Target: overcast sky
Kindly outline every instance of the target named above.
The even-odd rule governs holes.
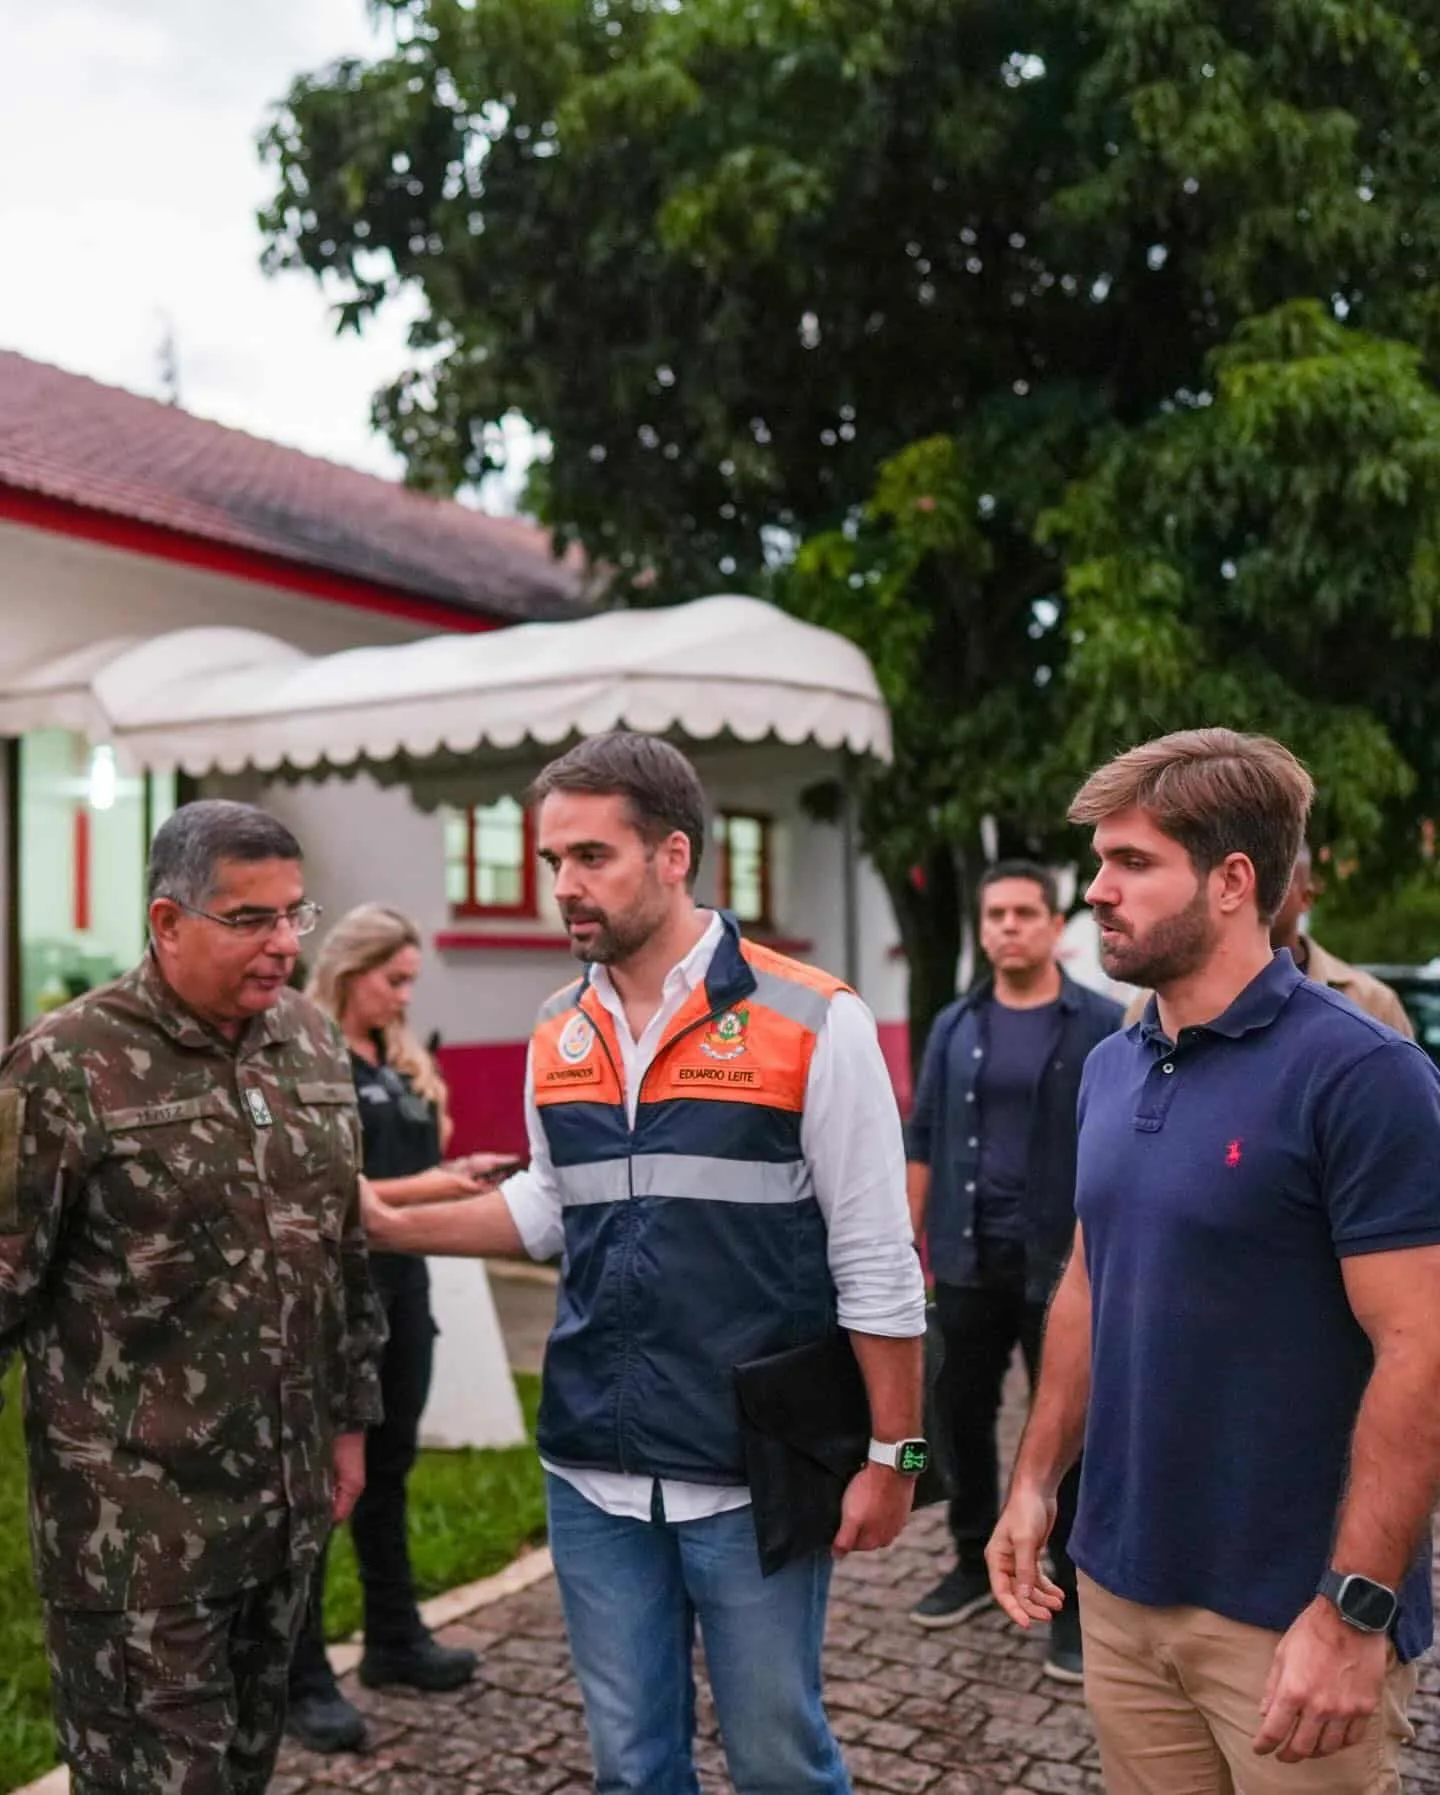
[[[178,346],[182,402],[190,411],[379,473],[397,473],[398,460],[368,426],[370,395],[404,366],[404,319],[385,316],[362,337],[335,338],[320,289],[305,276],[263,277],[255,212],[269,194],[254,144],[269,106],[299,73],[374,47],[362,0],[50,0],[42,7],[0,2],[0,346],[140,392],[160,395],[160,346],[168,317]]]

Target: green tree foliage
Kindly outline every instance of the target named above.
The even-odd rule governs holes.
[[[1434,635],[1440,598],[1440,407],[1415,348],[1340,324],[1314,301],[1296,301],[1244,323],[1208,358],[1206,402],[1172,409],[1117,436],[1041,523],[1041,534],[1067,549],[1068,749],[1081,762],[1103,753],[1118,733],[1214,721],[1277,733],[1305,757],[1318,781],[1318,833],[1346,853],[1378,839],[1388,818],[1404,820],[1418,783],[1416,767],[1433,761],[1424,729],[1408,732],[1402,703],[1408,662],[1435,671]]]
[[[1329,950],[1354,963],[1423,967],[1440,958],[1440,870],[1432,860],[1411,876],[1377,896],[1362,884],[1355,888],[1351,879],[1329,878],[1312,920],[1314,936]]]
[[[1090,760],[1155,729],[1216,719],[1281,730],[1313,759],[1326,791],[1322,827],[1341,845],[1395,858],[1440,782],[1430,731],[1436,420],[1431,384],[1440,354],[1440,11],[1410,0],[391,0],[394,53],[301,79],[266,135],[278,190],[265,219],[273,267],[304,266],[327,281],[352,325],[408,285],[425,299],[414,370],[377,404],[417,483],[449,489],[486,471],[495,420],[518,408],[554,446],[535,495],[549,524],[616,570],[621,594],[650,601],[772,580],[789,604],[849,632],[873,653],[896,714],[897,767],[866,787],[867,841],[890,882],[912,964],[912,1020],[922,1026],[948,987],[980,817],[995,818],[1003,846],[1047,844],[1067,788]]]

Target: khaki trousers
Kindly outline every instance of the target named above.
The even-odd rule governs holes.
[[[1360,1743],[1332,1756],[1291,1765],[1253,1753],[1252,1742],[1261,1722],[1260,1707],[1279,1633],[1239,1623],[1198,1607],[1147,1607],[1117,1597],[1080,1572],[1079,1591],[1085,1666],[1085,1692],[1098,1737],[1107,1795],[1399,1795],[1398,1748],[1414,1736],[1405,1714],[1416,1682],[1416,1665],[1391,1664],[1380,1708]]]

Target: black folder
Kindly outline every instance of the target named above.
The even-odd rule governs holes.
[[[844,1494],[848,1483],[866,1462],[871,1430],[868,1397],[848,1333],[839,1329],[816,1341],[735,1367],[747,1479],[762,1575],[769,1576],[797,1557],[830,1547],[839,1528]],[[929,1471],[918,1481],[916,1505],[943,1498],[948,1493],[940,1477]]]

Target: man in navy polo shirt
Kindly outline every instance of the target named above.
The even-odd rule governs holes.
[[[997,1600],[1022,1627],[1051,1615],[1063,1597],[1038,1566],[1060,1478],[1084,1445],[1084,1473],[1070,1552],[1079,1569],[1087,1683],[1110,1795],[1367,1794],[1398,1789],[1397,1756],[1418,1655],[1432,1642],[1428,1526],[1440,1461],[1440,1078],[1421,1050],[1271,952],[1267,928],[1286,891],[1313,793],[1307,773],[1280,743],[1212,728],[1179,733],[1133,750],[1092,775],[1071,806],[1071,821],[1092,825],[1100,869],[1089,891],[1107,972],[1155,990],[1144,1018],[1091,1055],[1081,1089],[1076,1244],[1051,1308],[1036,1400],[988,1557]]]

